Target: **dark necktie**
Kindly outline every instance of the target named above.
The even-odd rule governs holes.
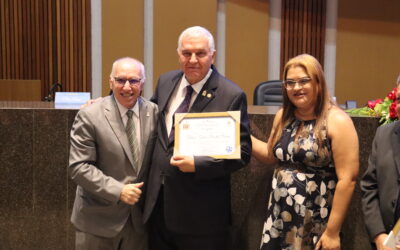
[[[175,125],[175,119],[174,117],[176,113],[187,113],[189,109],[190,102],[193,91],[193,88],[189,84],[186,88],[186,94],[184,99],[177,109],[175,111],[173,115],[173,119],[171,131],[169,136],[169,140],[172,141],[174,137]]]
[[[138,164],[139,160],[140,150],[138,140],[137,140],[135,127],[132,116],[133,115],[133,111],[132,110],[128,110],[127,113],[128,119],[126,127],[126,131],[128,138],[129,144],[132,154],[134,165],[134,167],[138,172],[139,168]]]

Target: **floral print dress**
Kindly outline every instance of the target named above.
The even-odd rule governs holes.
[[[323,140],[321,148],[318,145],[314,133],[315,120],[305,121],[294,119],[283,131],[281,138],[273,149],[275,156],[279,161],[279,166],[274,172],[272,184],[272,189],[269,200],[267,218],[264,224],[261,246],[261,250],[290,249],[314,249],[315,245],[322,234],[326,226],[330,212],[337,179],[332,159],[331,149],[329,141],[326,135],[326,125],[322,131]]]

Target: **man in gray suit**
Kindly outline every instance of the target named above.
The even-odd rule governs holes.
[[[80,110],[75,119],[71,132],[71,143],[69,165],[69,173],[73,181],[78,184],[71,219],[76,229],[76,249],[147,249],[147,234],[142,223],[143,185],[146,178],[153,149],[158,112],[158,106],[140,97],[145,78],[144,65],[137,60],[132,58],[121,58],[114,62],[110,78],[110,88],[114,93]]]
[[[371,240],[375,245],[376,249],[391,249],[383,245],[383,244],[389,233],[393,228],[396,222],[400,217],[400,124],[400,120],[390,124],[379,127],[376,132],[372,147],[371,155],[369,156],[368,167],[363,176],[360,183],[362,192],[362,205],[366,227]],[[400,75],[397,80],[396,107],[397,116],[400,116]],[[396,249],[400,249],[399,245]]]

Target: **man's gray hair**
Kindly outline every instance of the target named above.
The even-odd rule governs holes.
[[[212,35],[206,28],[199,26],[195,26],[185,29],[180,35],[178,41],[178,46],[177,51],[179,52],[181,51],[182,41],[184,37],[188,36],[192,36],[196,37],[201,36],[207,38],[211,54],[213,54],[215,51],[215,46],[214,39]]]
[[[127,61],[127,62],[131,62],[135,64],[137,64],[140,69],[141,75],[141,81],[144,82],[145,80],[145,69],[143,63],[138,60],[134,58],[128,57],[125,57],[117,59],[114,63],[113,63],[111,72],[110,77],[111,78],[115,76],[115,72],[117,67],[119,63]]]

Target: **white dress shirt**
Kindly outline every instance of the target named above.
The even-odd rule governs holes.
[[[132,117],[135,127],[135,131],[137,140],[139,145],[141,145],[140,121],[139,106],[138,101],[139,103],[139,98],[133,108],[130,109],[133,111],[133,115]],[[117,103],[119,111],[120,112],[124,127],[126,127],[128,119],[127,113],[128,109],[124,106],[119,103],[117,99],[115,99]]]
[[[191,85],[194,91],[193,91],[190,102],[189,106],[189,110],[190,108],[204,85],[210,76],[212,72],[212,71],[211,67],[210,69],[205,77],[200,81],[196,83],[192,84],[191,84],[186,80],[185,75],[183,75],[177,88],[176,87],[171,97],[168,106],[167,106],[165,119],[168,134],[170,134],[172,128],[173,120],[173,116],[176,110],[182,102],[184,100],[186,93],[186,86]]]

